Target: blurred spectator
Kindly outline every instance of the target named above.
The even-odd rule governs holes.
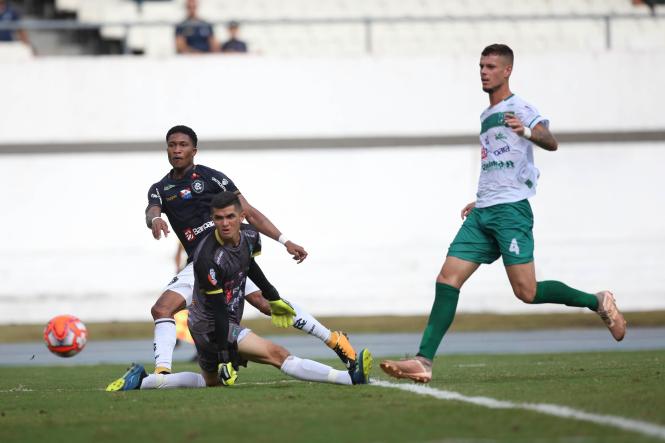
[[[213,28],[211,24],[197,17],[197,9],[198,5],[197,0],[187,0],[186,6],[187,12],[187,19],[179,24],[176,28],[176,48],[178,53],[202,53],[217,52],[220,46],[214,36]]]
[[[22,29],[14,30],[0,29],[0,41],[13,41],[18,39],[32,48],[26,31]],[[21,18],[19,13],[9,5],[7,1],[3,0],[0,0],[0,23],[19,21]]]
[[[643,4],[649,7],[650,10],[652,15],[655,16],[656,14],[656,5],[665,5],[665,0],[632,0],[632,4],[635,5],[639,5]]]
[[[230,21],[227,27],[229,35],[229,40],[228,40],[222,44],[221,51],[225,53],[248,53],[247,44],[243,41],[237,38],[239,31],[239,23],[235,21]]]

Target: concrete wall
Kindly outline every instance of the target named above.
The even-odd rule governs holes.
[[[281,138],[393,135],[466,134],[478,132],[478,114],[488,103],[480,88],[476,54],[467,56],[434,58],[274,59],[266,57],[185,57],[164,59],[128,58],[46,58],[0,65],[0,81],[4,85],[0,113],[0,143],[27,143],[133,141],[160,141],[166,129],[173,123],[189,123],[199,131],[202,140],[233,138]],[[512,83],[514,91],[530,100],[552,119],[554,130],[575,131],[661,129],[665,127],[665,114],[657,111],[665,98],[665,91],[659,86],[665,76],[665,57],[662,52],[632,54],[614,52],[582,55],[578,54],[517,55]]]
[[[301,265],[292,264],[280,245],[267,240],[262,260],[266,272],[283,294],[318,314],[427,313],[432,301],[433,283],[448,246],[460,224],[459,209],[474,197],[478,171],[478,146],[342,150],[206,151],[205,140],[233,138],[454,134],[477,134],[479,113],[488,103],[479,88],[477,58],[313,60],[233,59],[211,57],[150,60],[138,58],[46,59],[0,66],[0,80],[5,87],[0,110],[0,143],[101,142],[159,141],[170,124],[187,123],[197,129],[203,142],[198,161],[231,175],[245,195],[293,239],[305,245],[312,255]],[[0,211],[0,282],[1,322],[40,322],[65,311],[89,320],[149,319],[149,307],[172,276],[176,238],[155,242],[142,222],[147,188],[169,169],[164,153],[0,155],[4,210]],[[557,279],[585,290],[613,289],[624,309],[665,309],[663,196],[659,186],[665,142],[643,143],[563,145],[558,153],[538,152],[536,160],[542,172],[539,194],[531,201],[536,215],[536,261],[539,279]],[[637,130],[665,128],[662,81],[665,76],[665,61],[661,54],[518,57],[512,86],[551,118],[553,131]],[[554,306],[523,306],[512,295],[500,263],[483,268],[464,289],[459,308],[464,311],[548,311]]]
[[[432,303],[434,281],[449,244],[460,225],[459,210],[474,197],[478,171],[478,147],[288,151],[272,152],[199,152],[198,162],[226,171],[252,203],[270,217],[286,234],[309,249],[310,257],[299,266],[293,263],[278,243],[266,239],[260,261],[268,276],[286,297],[293,299],[317,314],[427,314]],[[175,237],[156,242],[142,221],[148,187],[169,169],[162,153],[2,156],[4,171],[0,179],[4,205],[0,217],[3,239],[0,251],[0,307],[3,322],[43,321],[60,312],[75,313],[88,320],[149,319],[149,309],[164,285],[172,278]],[[612,288],[624,309],[665,309],[663,198],[658,182],[662,167],[657,160],[665,150],[665,143],[651,144],[565,145],[556,153],[537,152],[536,160],[542,172],[538,195],[532,199],[535,216],[537,278],[556,279],[588,291]],[[514,298],[500,262],[481,268],[465,287],[460,300],[461,311],[540,312],[558,309],[552,305],[526,306]]]

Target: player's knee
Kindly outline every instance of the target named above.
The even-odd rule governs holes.
[[[446,274],[442,272],[441,272],[437,275],[436,282],[439,283],[444,284],[457,288],[461,287],[461,283],[460,279],[455,277],[456,276]]]
[[[157,303],[152,306],[151,310],[151,314],[154,320],[171,317],[169,310],[163,305],[157,304]]]
[[[529,285],[521,285],[513,289],[516,297],[525,303],[529,304],[533,303],[536,294],[536,290],[535,286]]]
[[[288,357],[290,355],[289,351],[285,348],[279,345],[272,343],[269,349],[269,356],[270,364],[278,368],[281,368],[284,362]]]
[[[173,317],[174,315],[185,307],[185,301],[183,297],[176,293],[172,292],[164,292],[151,308],[151,314],[153,319],[168,318]]]

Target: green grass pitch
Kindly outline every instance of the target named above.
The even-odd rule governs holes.
[[[238,385],[229,388],[138,391],[108,393],[103,390],[107,383],[121,375],[125,367],[114,365],[55,367],[0,367],[0,442],[169,442],[173,441],[272,442],[467,442],[655,442],[664,440],[612,427],[518,409],[493,409],[457,401],[443,400],[379,386],[348,387],[292,381],[272,367],[251,364],[241,370]],[[593,413],[619,416],[649,422],[665,428],[665,351],[645,352],[575,353],[571,354],[447,356],[438,358],[431,387],[472,396],[484,396],[506,401],[557,404]],[[193,364],[177,364],[176,370],[198,370]],[[373,376],[387,380],[375,361]]]

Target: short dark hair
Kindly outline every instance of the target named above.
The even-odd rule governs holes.
[[[227,207],[233,205],[239,210],[243,210],[238,197],[234,192],[224,191],[217,194],[212,198],[211,205],[211,210],[218,209],[222,209]]]
[[[514,54],[511,48],[504,44],[499,44],[495,43],[488,46],[484,48],[481,54],[482,56],[495,55],[506,57],[512,66],[514,59]]]
[[[198,138],[194,130],[187,126],[183,125],[177,125],[168,130],[166,137],[167,143],[170,136],[177,133],[181,133],[187,135],[191,140],[194,147],[197,147]]]

